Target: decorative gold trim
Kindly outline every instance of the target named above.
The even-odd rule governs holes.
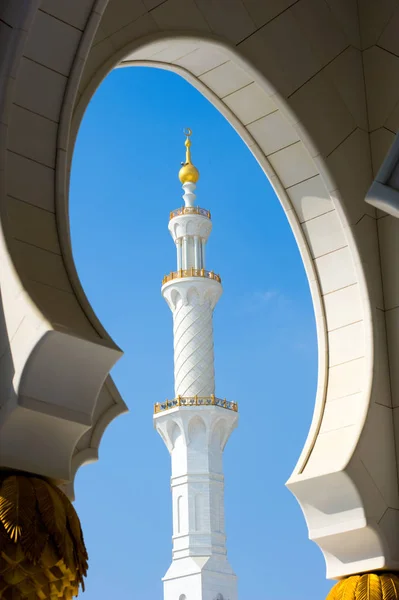
[[[185,206],[174,210],[170,212],[170,216],[169,220],[173,219],[175,217],[186,214],[198,214],[205,217],[209,219],[211,219],[211,214],[209,210],[201,208],[197,206]]]
[[[326,600],[335,600],[345,598],[345,600],[397,600],[399,592],[399,580],[398,573],[390,572],[381,572],[367,573],[350,576],[343,579],[336,583],[329,593]]]
[[[0,578],[1,582],[0,599],[12,598],[16,600],[25,598],[70,599],[78,595],[80,586],[84,592],[84,581],[88,566],[88,557],[83,538],[80,521],[71,502],[56,485],[48,480],[36,475],[3,469],[0,473]]]
[[[208,397],[196,396],[184,397],[186,396],[178,396],[177,398],[160,403],[154,403],[154,414],[156,414],[176,407],[209,406],[216,406],[237,412],[238,412],[238,403],[218,398],[213,395]]]
[[[167,275],[165,275],[162,281],[162,285],[172,280],[177,279],[188,277],[202,277],[215,280],[221,283],[221,278],[217,273],[216,275],[213,271],[209,271],[202,269],[189,268],[191,269],[184,269],[172,272]]]

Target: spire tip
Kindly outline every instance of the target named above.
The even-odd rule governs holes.
[[[179,172],[179,179],[183,185],[188,182],[192,183],[196,183],[199,178],[199,172],[196,167],[192,164],[191,159],[191,153],[190,149],[191,145],[191,141],[190,138],[192,134],[192,130],[190,128],[186,128],[182,131],[186,137],[185,143],[186,149],[186,158],[185,162]]]

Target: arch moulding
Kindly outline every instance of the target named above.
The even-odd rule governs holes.
[[[398,547],[390,541],[384,516],[397,506],[396,467],[391,412],[382,405],[378,387],[384,376],[384,366],[374,353],[379,350],[382,324],[377,322],[373,301],[375,282],[368,279],[367,265],[362,255],[351,213],[353,209],[338,185],[339,177],[308,132],[313,126],[295,112],[271,80],[247,61],[242,54],[215,38],[164,32],[131,42],[109,56],[91,75],[84,72],[71,127],[71,145],[75,137],[84,111],[96,88],[113,67],[148,66],[170,70],[186,79],[214,104],[236,130],[253,154],[273,186],[288,219],[300,250],[312,296],[317,326],[318,348],[318,385],[313,419],[306,443],[294,471],[287,484],[300,503],[308,525],[310,537],[319,545],[326,559],[328,577],[336,577],[368,569],[398,568]],[[377,452],[371,440],[376,427],[385,439]],[[381,459],[389,466],[377,483],[377,466]],[[205,69],[201,74],[201,59]]]

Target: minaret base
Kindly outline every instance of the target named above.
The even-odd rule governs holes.
[[[173,561],[163,580],[164,584],[164,600],[237,600],[237,578],[226,558],[213,556],[210,557],[192,556]]]

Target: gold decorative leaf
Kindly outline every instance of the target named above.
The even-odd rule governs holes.
[[[359,580],[359,576],[352,576],[342,580],[335,585],[332,589],[330,593],[333,592],[333,596],[334,600],[355,600],[355,591]]]
[[[7,534],[1,521],[0,522],[0,558],[1,556],[1,548],[6,546],[9,542],[10,540],[8,535]]]
[[[67,518],[67,530],[73,543],[73,552],[77,568],[80,575],[79,580],[82,586],[84,592],[84,587],[83,576],[86,576],[88,565],[88,557],[84,542],[83,535],[79,519],[71,503],[65,494],[58,488],[54,488],[54,490],[59,496],[64,506]]]
[[[399,579],[398,574],[388,573],[368,573],[360,575],[354,575],[340,581],[331,589],[326,600],[399,600]]]
[[[356,600],[381,600],[382,594],[380,580],[379,576],[375,574],[371,573],[369,574],[365,574],[360,576],[356,590]]]
[[[359,576],[353,576],[346,579],[345,582],[346,585],[344,586],[342,596],[340,600],[354,600],[356,596],[356,591],[360,578]]]
[[[72,539],[75,545],[79,547],[83,556],[87,559],[88,558],[86,549],[84,543],[83,533],[81,527],[79,519],[73,506],[70,501],[64,493],[58,488],[54,488],[54,490],[59,496],[64,506],[65,511],[67,518],[67,523],[70,533]]]
[[[344,589],[347,580],[341,580],[332,587],[327,597],[327,600],[342,600],[342,596]]]
[[[21,538],[21,545],[25,555],[34,565],[38,563],[41,558],[49,538],[49,535],[41,523],[37,514],[35,514],[32,520],[30,527],[23,531]]]
[[[3,479],[0,491],[0,520],[5,530],[10,537],[12,541],[17,542],[23,531],[29,528],[35,513],[35,499],[32,486],[28,478],[12,475]]]
[[[64,551],[66,527],[66,516],[64,507],[57,493],[52,488],[50,484],[45,481],[38,478],[33,478],[33,483],[38,506],[38,511],[45,527],[51,538],[53,538],[62,558]]]
[[[77,596],[87,570],[87,554],[79,520],[73,507],[68,498],[54,485],[41,478],[25,474],[15,474],[8,472],[4,475],[0,474],[0,600],[69,600]]]
[[[383,574],[380,576],[381,584],[382,596],[382,600],[398,600],[399,579],[395,576],[388,574]]]
[[[336,600],[339,598],[339,594],[343,583],[343,581],[338,581],[330,590],[327,596],[326,600]]]

